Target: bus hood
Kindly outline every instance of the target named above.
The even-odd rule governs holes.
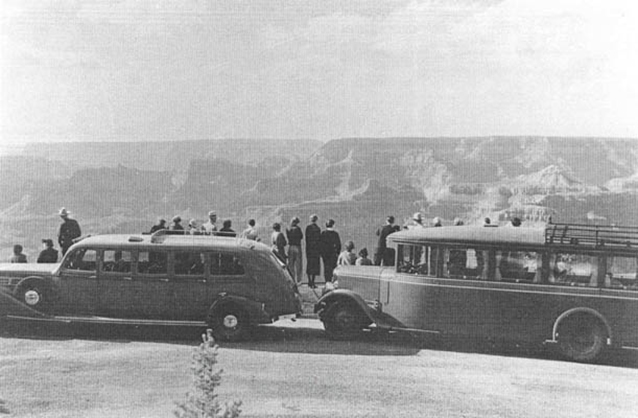
[[[53,264],[49,263],[0,263],[0,276],[5,276],[9,275],[26,277],[32,275],[52,275],[58,268],[60,264],[58,263]]]

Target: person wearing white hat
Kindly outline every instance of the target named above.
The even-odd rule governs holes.
[[[207,222],[202,225],[202,228],[206,234],[214,235],[217,231],[217,230],[216,224],[217,216],[215,211],[211,211],[208,213],[209,219]]]
[[[79,225],[77,221],[69,217],[70,212],[65,209],[67,208],[61,208],[58,214],[62,218],[63,222],[60,225],[58,231],[58,242],[61,248],[61,252],[63,256],[64,256],[70,246],[76,241],[73,241],[81,236],[81,230]]]
[[[409,226],[408,224],[407,229],[411,229],[426,228],[423,224],[423,218],[420,212],[417,212],[413,215],[412,220],[413,221]]]

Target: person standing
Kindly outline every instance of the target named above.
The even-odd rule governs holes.
[[[216,223],[217,217],[216,212],[211,210],[208,214],[209,220],[205,223],[202,226],[202,228],[207,235],[214,235],[217,231]]]
[[[166,221],[165,219],[160,217],[161,218],[158,218],[157,224],[155,224],[151,227],[150,232],[151,234],[157,232],[158,230],[162,230],[167,229],[166,225]]]
[[[236,237],[236,233],[232,228],[232,221],[227,219],[228,220],[224,220],[222,228],[218,231],[218,235],[220,236],[231,237]]]
[[[288,242],[288,260],[289,268],[297,284],[301,283],[303,270],[302,261],[301,243],[303,238],[303,233],[299,225],[300,219],[296,216],[291,219],[290,227],[286,230],[286,234]]]
[[[308,286],[311,288],[315,288],[315,279],[320,273],[321,241],[321,228],[316,224],[318,217],[315,213],[310,216],[310,223],[305,230],[306,272],[308,279]]]
[[[285,263],[286,259],[285,246],[288,244],[284,235],[281,231],[281,223],[273,223],[273,231],[271,235],[272,251]]]
[[[426,228],[423,224],[423,218],[420,212],[416,212],[413,216],[412,219],[413,223],[407,226],[407,229],[417,229]]]
[[[10,263],[27,263],[27,259],[26,255],[22,253],[23,249],[22,245],[18,244],[17,244],[13,246],[13,256],[9,259]]]
[[[378,266],[380,265],[389,266],[394,265],[394,253],[393,249],[387,247],[387,236],[397,231],[394,225],[395,217],[390,215],[386,219],[386,224],[377,230],[376,234],[378,237],[377,250],[374,259],[374,264]]]
[[[259,241],[257,230],[255,228],[256,223],[254,219],[250,219],[248,222],[248,226],[242,233],[241,237],[245,239],[256,241]]]
[[[61,248],[62,256],[64,256],[71,245],[73,245],[75,239],[79,238],[81,235],[81,230],[79,225],[77,221],[69,217],[70,212],[64,208],[60,208],[59,215],[61,217],[63,222],[60,224],[58,232],[58,242]]]
[[[58,257],[58,251],[53,248],[53,241],[50,239],[42,239],[43,249],[40,253],[37,259],[37,263],[57,263]]]
[[[326,223],[326,229],[321,232],[321,240],[322,256],[324,267],[324,277],[326,282],[332,282],[333,272],[336,267],[338,257],[341,251],[341,241],[338,232],[334,230],[335,220],[329,219]]]
[[[172,231],[182,231],[185,229],[184,228],[181,224],[181,218],[179,215],[172,217],[172,223],[169,228]]]

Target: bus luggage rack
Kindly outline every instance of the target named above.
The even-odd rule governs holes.
[[[585,246],[597,248],[602,247],[615,247],[638,248],[638,227],[606,226],[575,224],[548,224],[545,231],[545,243],[552,245],[572,245]]]

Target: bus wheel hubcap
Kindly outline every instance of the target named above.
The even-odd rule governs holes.
[[[35,290],[29,290],[25,292],[24,297],[25,303],[31,306],[37,305],[40,301],[40,297],[39,293]]]
[[[229,328],[233,328],[237,327],[238,323],[238,320],[236,316],[231,314],[229,314],[224,317],[223,321],[224,327]]]

